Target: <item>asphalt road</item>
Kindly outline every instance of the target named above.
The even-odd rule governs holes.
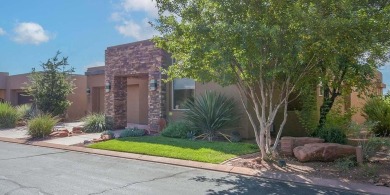
[[[186,195],[195,194],[305,194],[357,194],[357,193],[327,188],[253,177],[244,176],[184,167],[110,157],[32,146],[0,142],[0,194],[81,194],[170,194],[182,194]]]

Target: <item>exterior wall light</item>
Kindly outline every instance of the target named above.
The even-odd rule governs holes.
[[[151,81],[150,79],[149,86],[150,91],[153,91],[157,89],[157,80],[156,79],[152,79]]]
[[[92,92],[91,91],[90,87],[87,87],[86,90],[87,95],[88,95]]]
[[[111,88],[111,83],[110,82],[106,82],[105,85],[105,91],[106,93],[110,92]]]

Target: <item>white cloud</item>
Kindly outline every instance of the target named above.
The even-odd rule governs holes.
[[[131,37],[137,39],[135,40],[140,40],[152,38],[153,36],[157,34],[155,30],[148,24],[148,20],[146,17],[141,23],[137,23],[132,20],[126,20],[122,21],[122,24],[118,25],[115,27],[118,32],[126,37]]]
[[[116,10],[110,15],[110,19],[116,23],[115,28],[118,32],[120,34],[126,37],[133,38],[137,40],[149,39],[158,34],[156,30],[152,28],[148,21],[153,20],[158,17],[158,10],[156,6],[156,2],[153,0],[122,0],[117,6]],[[140,17],[144,19],[139,20]]]
[[[18,23],[15,28],[14,31],[15,32],[14,41],[19,42],[17,43],[33,44],[38,45],[42,43],[46,42],[50,40],[50,37],[48,32],[44,30],[42,26],[36,23],[30,22],[24,22],[22,23]]]
[[[0,27],[0,36],[3,35],[7,34],[5,33],[7,32]]]
[[[156,2],[152,0],[123,0],[121,6],[122,4],[123,9],[128,12],[135,11],[141,11],[145,12],[150,16],[156,17],[158,13],[158,8],[157,10]]]

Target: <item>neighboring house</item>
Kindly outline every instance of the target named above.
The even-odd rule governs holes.
[[[196,82],[191,79],[174,79],[173,82],[165,83],[162,80],[167,76],[161,73],[161,68],[165,68],[172,64],[172,60],[169,54],[158,48],[149,40],[141,41],[107,48],[105,52],[105,66],[95,67],[89,68],[86,73],[87,78],[88,104],[88,110],[92,112],[104,112],[105,114],[114,118],[116,128],[123,128],[131,124],[136,124],[147,125],[151,131],[157,131],[159,128],[160,119],[165,119],[169,121],[178,121],[183,115],[183,103],[187,98],[199,95],[209,90],[219,92],[234,99],[237,103],[238,112],[242,116],[237,128],[243,138],[253,138],[254,134],[250,123],[240,100],[238,88],[234,86],[223,87],[215,83],[206,83]],[[299,136],[305,135],[305,131],[300,123],[295,110],[297,106],[289,106],[288,119],[284,129],[284,135]],[[357,98],[357,94],[353,93],[348,96],[344,109],[353,106],[359,106],[363,105],[365,101]],[[383,87],[381,74],[379,72],[379,86],[376,82],[374,88],[381,95]],[[278,114],[275,120],[274,128],[278,128],[282,121],[282,115]],[[358,122],[363,121],[359,112],[352,118]],[[320,92],[318,88],[317,93],[317,102],[319,106],[321,101]]]
[[[8,73],[0,72],[0,100],[3,99],[8,102],[9,102],[14,106],[33,102],[31,96],[28,96],[23,89],[29,81],[28,77],[29,73],[25,74],[13,75],[9,75]],[[68,120],[76,120],[86,115],[87,111],[87,106],[86,85],[87,85],[86,80],[86,76],[82,75],[73,75],[74,80],[76,88],[73,94],[69,95],[68,100],[72,102],[71,106],[67,110],[66,115]]]

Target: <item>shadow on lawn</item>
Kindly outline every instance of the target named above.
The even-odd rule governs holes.
[[[195,150],[205,148],[213,150],[222,152],[227,154],[240,155],[258,152],[258,148],[256,144],[242,143],[235,143],[216,141],[211,142],[202,140],[191,140],[175,138],[171,138],[160,136],[144,136],[140,137],[135,137],[121,138],[117,139],[118,141],[129,142],[134,142],[145,143],[165,145],[173,146],[183,148],[187,148]]]
[[[277,181],[279,180],[266,179],[258,177],[250,177],[238,175],[227,175],[229,176],[222,177],[218,179],[212,178],[208,178],[204,176],[200,176],[189,179],[198,182],[205,182],[216,185],[205,192],[210,195],[235,194],[274,194],[283,195],[300,194],[298,195],[307,194],[345,194],[360,194],[356,192],[343,191],[336,189],[307,185],[297,183],[287,182]]]

